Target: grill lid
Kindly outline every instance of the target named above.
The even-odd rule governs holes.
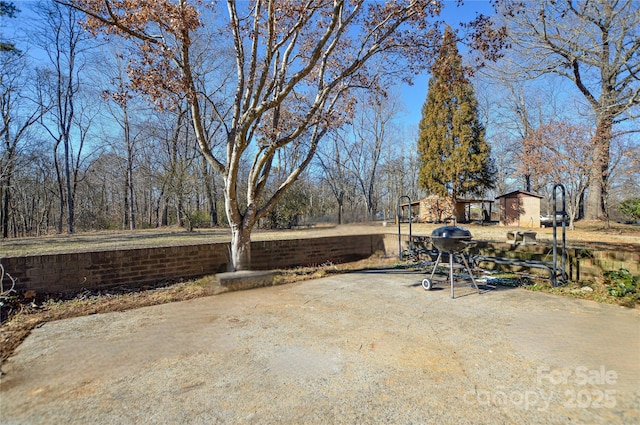
[[[434,238],[457,239],[462,239],[471,240],[472,236],[470,231],[462,227],[454,226],[443,226],[433,230],[431,236]]]

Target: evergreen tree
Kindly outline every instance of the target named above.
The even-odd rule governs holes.
[[[472,85],[466,77],[461,57],[458,51],[454,32],[447,25],[437,60],[433,67],[426,101],[422,109],[422,116],[419,126],[418,150],[420,158],[419,185],[430,193],[442,196],[450,196],[455,199],[464,195],[480,195],[485,189],[493,187],[493,175],[490,157],[490,149],[484,138],[484,128],[479,121],[477,114],[477,103]]]

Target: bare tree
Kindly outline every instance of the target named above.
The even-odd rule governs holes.
[[[39,236],[46,233],[52,218],[53,202],[56,196],[55,183],[55,177],[52,171],[52,166],[50,152],[47,146],[35,143],[22,151],[19,166],[15,171],[13,178],[14,195],[11,200],[11,231],[14,236],[22,237],[27,236]],[[30,137],[35,136],[30,133]]]
[[[74,233],[74,188],[76,187],[80,160],[82,156],[84,137],[77,141],[74,149],[72,132],[76,129],[76,119],[77,97],[80,91],[80,75],[84,67],[83,54],[86,48],[83,44],[87,41],[87,33],[79,26],[78,12],[73,9],[62,6],[54,2],[42,7],[39,12],[44,17],[38,38],[41,47],[47,54],[52,67],[48,74],[51,87],[52,102],[54,106],[48,119],[40,122],[54,141],[54,163],[58,177],[60,212],[58,231],[62,233],[63,223],[63,214],[66,208],[67,228],[68,233]]]
[[[354,115],[352,148],[348,151],[347,163],[357,182],[366,204],[368,219],[374,218],[377,211],[378,197],[376,196],[383,149],[385,144],[396,145],[402,142],[396,137],[398,133],[394,121],[398,119],[399,101],[392,95],[370,92],[363,95],[359,102]]]
[[[142,106],[135,101],[134,94],[130,88],[124,55],[119,49],[115,49],[106,59],[101,71],[107,78],[108,84],[102,89],[102,96],[108,101],[107,106],[111,116],[123,132],[114,136],[111,142],[116,152],[124,151],[125,164],[124,169],[124,185],[125,189],[123,227],[127,227],[131,230],[136,229],[136,192],[134,172],[139,141],[143,136],[143,123],[145,114]]]
[[[10,234],[12,194],[14,190],[13,183],[13,178],[21,161],[28,160],[25,150],[30,134],[28,133],[48,109],[48,105],[42,102],[37,92],[29,92],[34,86],[27,84],[27,80],[34,80],[33,76],[28,73],[24,56],[13,50],[0,53],[0,112],[2,121],[0,125],[0,136],[1,140],[0,151],[0,187],[2,199],[0,201],[0,223],[3,238],[7,238]]]
[[[86,12],[91,29],[136,40],[139,47],[132,56],[136,87],[160,103],[167,92],[183,93],[189,103],[192,124],[199,147],[209,163],[224,179],[225,208],[232,234],[232,266],[238,270],[250,267],[250,235],[255,222],[268,212],[309,165],[320,141],[329,128],[341,125],[347,117],[350,91],[355,87],[374,87],[385,83],[385,77],[410,78],[410,74],[428,66],[439,35],[438,26],[428,20],[440,13],[442,2],[430,0],[376,2],[335,0],[331,2],[308,0],[304,2],[257,0],[250,2],[227,1],[225,27],[231,42],[236,66],[230,116],[218,111],[226,147],[220,157],[211,146],[205,130],[202,109],[206,102],[217,108],[212,96],[218,87],[202,92],[196,84],[199,73],[195,59],[198,55],[214,53],[219,46],[209,46],[204,50],[193,41],[204,28],[215,28],[222,18],[213,19],[211,10],[197,6],[198,2],[162,0],[138,3],[135,8],[127,8],[128,3],[114,0],[57,0]],[[299,160],[295,168],[282,180],[277,182],[278,189],[269,197],[264,196],[277,152],[286,146],[298,143]],[[249,163],[245,202],[238,191],[242,163]],[[382,58],[384,65],[373,72],[366,65],[374,57]],[[484,48],[492,46],[484,37],[473,39]]]
[[[345,198],[352,189],[353,183],[352,175],[348,171],[346,162],[349,155],[347,148],[347,144],[345,131],[337,130],[330,132],[327,138],[330,143],[325,143],[317,156],[317,160],[322,171],[322,178],[328,185],[337,205],[337,220],[338,224],[343,224],[344,220],[344,206]]]
[[[522,156],[520,161],[526,169],[530,170],[547,178],[546,184],[550,185],[557,182],[562,182],[566,189],[567,203],[567,210],[570,221],[570,228],[574,229],[574,222],[577,216],[583,194],[587,187],[590,169],[595,165],[589,162],[589,155],[591,134],[588,129],[583,126],[570,125],[563,122],[552,122],[530,132],[524,142],[526,156]]]
[[[169,206],[174,207],[177,225],[192,229],[192,212],[199,209],[199,191],[202,176],[198,164],[201,156],[198,152],[189,118],[189,112],[186,102],[177,99],[172,112],[162,113],[163,121],[153,133],[158,142],[154,156],[158,163],[159,168],[158,177],[161,182],[161,194],[158,200],[158,209],[163,203],[163,210],[160,221],[160,225],[168,225]]]
[[[418,186],[418,176],[420,165],[419,158],[415,144],[417,137],[417,128],[412,128],[411,131],[401,129],[395,143],[388,143],[383,146],[383,159],[381,163],[381,191],[380,196],[383,200],[383,206],[385,218],[394,217],[396,213],[397,201],[399,196],[408,196],[414,201],[419,199],[425,195],[425,191]]]
[[[533,170],[522,166],[520,159],[527,156],[526,150],[532,146],[525,146],[524,141],[536,129],[554,120],[565,120],[578,121],[571,111],[562,111],[558,106],[559,99],[568,100],[565,91],[553,81],[515,81],[503,75],[503,70],[489,67],[481,72],[482,76],[478,85],[482,109],[489,110],[483,114],[486,118],[487,134],[492,147],[492,156],[496,170],[496,189],[498,194],[503,194],[510,190],[518,188],[534,192],[542,191],[546,183],[545,176],[535,174]]]
[[[607,191],[609,195],[607,199],[609,209],[611,213],[608,217],[613,220],[621,220],[626,219],[619,209],[621,203],[626,200],[638,198],[640,191],[640,143],[629,135],[616,138],[612,143],[611,168]]]
[[[624,122],[639,117],[640,87],[638,83],[640,68],[640,6],[636,0],[611,1],[607,0],[571,0],[523,2],[510,0],[497,0],[498,8],[507,23],[517,60],[509,65],[508,69],[533,78],[546,74],[555,74],[572,81],[591,107],[595,120],[595,133],[592,140],[593,167],[590,173],[587,207],[587,218],[601,219],[606,216],[605,206],[607,182],[610,171],[610,152],[611,142],[618,132],[640,131],[637,126],[623,127]]]

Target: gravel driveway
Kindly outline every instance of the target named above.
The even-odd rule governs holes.
[[[444,282],[428,293],[419,286],[423,275],[401,270],[352,273],[288,285],[250,290],[123,312],[94,315],[48,323],[34,331],[4,365],[0,386],[0,421],[4,424],[216,424],[425,424],[557,424],[578,423],[599,424],[640,423],[640,311],[515,289],[486,289],[479,295],[462,282],[453,300]]]

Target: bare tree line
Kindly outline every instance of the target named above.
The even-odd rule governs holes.
[[[116,48],[102,40],[93,40],[81,29],[79,12],[55,3],[46,4],[37,10],[41,20],[33,41],[47,57],[33,64],[23,51],[3,55],[3,94],[11,104],[2,110],[6,120],[3,135],[7,141],[3,146],[2,227],[4,237],[39,235],[54,232],[181,225],[188,228],[227,224],[220,192],[225,186],[218,169],[215,173],[197,147],[192,114],[186,99],[178,94],[161,98],[163,111],[127,88],[131,74],[122,59],[128,47]],[[347,212],[340,220],[364,220],[374,217],[379,210],[391,211],[394,199],[387,194],[385,206],[381,193],[402,190],[398,188],[381,188],[381,181],[406,181],[412,173],[403,165],[394,168],[393,164],[405,159],[394,155],[386,132],[398,132],[384,122],[396,119],[397,107],[379,101],[375,117],[369,117],[363,98],[357,117],[361,122],[350,129],[347,167],[350,181],[345,191]],[[219,130],[218,116],[229,112],[230,104],[221,99],[232,98],[224,83],[233,69],[229,67],[231,56],[214,58],[202,56],[197,59],[209,73],[201,73],[196,85],[219,87],[202,105],[202,130],[214,154],[223,148]],[[314,219],[335,219],[335,205],[327,194],[325,169],[320,161],[311,165],[295,184],[307,200],[291,204],[291,212],[278,211],[295,217],[287,223],[278,223],[274,220],[261,220],[264,226],[287,226]],[[276,165],[272,166],[283,181],[300,166],[297,158],[317,142],[301,133],[298,143],[278,152]],[[236,190],[241,198],[246,191],[250,172],[246,170],[240,172]],[[25,118],[24,130],[16,130],[16,117]],[[410,149],[411,140],[392,140],[395,147],[401,143]],[[273,195],[281,190],[274,186],[263,193]],[[220,40],[199,39],[198,43],[214,43]],[[391,173],[403,173],[401,177],[391,177]],[[16,81],[15,85],[6,84],[10,78]],[[239,163],[239,168],[248,167],[247,163]],[[24,89],[36,92],[23,95]],[[405,146],[397,151],[406,154]]]
[[[400,101],[390,92],[366,90],[376,85],[367,80],[351,81],[354,97],[325,99],[322,118],[291,136],[281,130],[303,118],[292,113],[305,102],[302,95],[277,107],[247,128],[260,147],[230,165],[210,160],[228,155],[226,140],[235,134],[229,127],[237,94],[229,83],[237,72],[233,47],[217,33],[193,39],[191,65],[199,69],[190,87],[199,98],[197,112],[189,96],[171,88],[172,81],[152,81],[159,87],[166,83],[162,97],[130,91],[131,78],[138,78],[126,61],[132,41],[90,37],[79,24],[84,15],[57,3],[46,3],[36,14],[42,19],[30,42],[41,52],[38,62],[23,51],[3,51],[1,78],[2,144],[0,166],[1,196],[0,221],[3,237],[33,236],[50,233],[123,228],[128,229],[178,225],[191,229],[195,227],[228,225],[229,198],[241,205],[272,205],[272,210],[256,222],[264,227],[287,227],[323,220],[343,222],[390,218],[394,214],[397,197],[405,194],[416,200],[425,194],[417,185],[416,130],[402,127]],[[519,188],[547,194],[552,181],[576,182],[574,209],[583,201],[587,184],[594,181],[593,167],[581,168],[575,165],[559,174],[546,171],[528,159],[527,147],[553,119],[572,115],[555,104],[564,102],[562,90],[545,92],[525,81],[514,81],[506,72],[477,77],[476,86],[498,174],[495,195]],[[614,216],[616,203],[638,194],[638,144],[633,131],[607,142],[607,165],[602,183],[607,211]],[[345,123],[321,130],[326,119]],[[574,111],[593,116],[585,103]],[[205,54],[211,45],[219,45],[215,56]],[[546,146],[560,156],[561,146]],[[633,123],[633,111],[622,118]],[[274,97],[282,87],[273,86]],[[628,74],[638,75],[635,67]]]
[[[121,82],[126,76],[117,51],[111,51],[111,63],[73,75],[70,85],[55,69],[62,66],[56,62],[53,69],[30,69],[24,55],[3,56],[3,117],[8,125],[3,135],[2,164],[2,228],[4,237],[38,236],[54,232],[144,228],[175,225],[191,228],[227,224],[219,192],[223,183],[203,159],[195,144],[185,102],[179,99],[168,111],[158,112],[137,96],[124,90]],[[392,214],[396,196],[412,185],[413,196],[419,194],[414,181],[415,157],[411,157],[412,139],[399,137],[399,125],[390,126],[388,122],[398,118],[397,106],[389,106],[383,98],[371,112],[365,106],[369,103],[363,99],[358,114],[359,124],[349,130],[334,153],[325,149],[308,173],[302,176],[293,191],[308,201],[291,206],[295,211],[274,210],[279,214],[288,214],[296,218],[286,223],[265,220],[260,224],[269,227],[284,227],[321,220],[346,222],[368,220],[382,210],[387,218]],[[339,165],[344,178],[334,178],[332,183],[344,185],[339,215],[335,195],[329,195],[332,178],[323,158],[344,151],[345,163]],[[280,158],[282,173],[289,172],[286,162],[295,156],[284,155]],[[327,137],[337,143],[340,137],[337,132]],[[91,85],[89,81],[107,81],[107,85]],[[110,71],[101,76],[101,69]]]

